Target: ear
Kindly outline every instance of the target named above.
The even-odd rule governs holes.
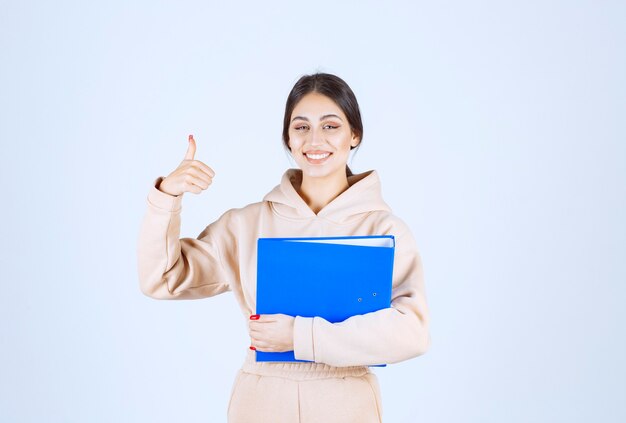
[[[353,134],[352,139],[350,143],[351,149],[353,149],[357,147],[360,143],[360,138],[357,136]]]

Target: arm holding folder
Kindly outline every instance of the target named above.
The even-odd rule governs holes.
[[[366,314],[352,316],[340,323],[331,323],[321,317],[296,317],[294,327],[294,354],[296,359],[313,361],[334,366],[373,365],[399,362],[425,353],[430,346],[429,317],[424,288],[422,261],[413,237],[405,224],[399,221],[396,242],[392,288],[391,307]]]
[[[412,236],[402,222],[395,228],[401,231],[396,241],[391,298],[391,306],[372,312],[354,315],[344,320],[337,318],[338,324],[321,317],[303,317],[291,312],[285,313],[295,315],[293,340],[294,348],[292,358],[323,363],[336,366],[372,365],[402,361],[424,353],[428,348],[430,341],[428,330],[428,312],[425,299],[421,259]],[[264,362],[268,353],[263,353]],[[302,272],[307,270],[304,264]],[[261,358],[257,350],[257,359]]]

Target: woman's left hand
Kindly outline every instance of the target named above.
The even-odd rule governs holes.
[[[249,332],[251,339],[251,347],[255,347],[257,351],[270,352],[278,352],[291,351],[294,349],[293,342],[293,334],[295,318],[284,314],[264,314],[255,319],[256,315],[252,316],[249,322]]]

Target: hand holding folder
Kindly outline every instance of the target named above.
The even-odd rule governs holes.
[[[390,307],[395,240],[392,235],[378,236],[326,237],[316,238],[259,238],[257,264],[257,303],[256,314],[271,314],[282,313],[292,316],[321,317],[332,323],[340,322],[352,316],[371,312]],[[256,361],[305,361],[295,359],[294,352],[268,352],[256,351]]]

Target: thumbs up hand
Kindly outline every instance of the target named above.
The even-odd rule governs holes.
[[[215,173],[210,167],[198,160],[193,159],[197,148],[195,142],[193,135],[189,135],[189,142],[187,151],[183,160],[178,167],[165,178],[161,182],[157,188],[164,193],[175,196],[183,194],[185,192],[191,192],[197,194],[208,188],[211,183]]]

